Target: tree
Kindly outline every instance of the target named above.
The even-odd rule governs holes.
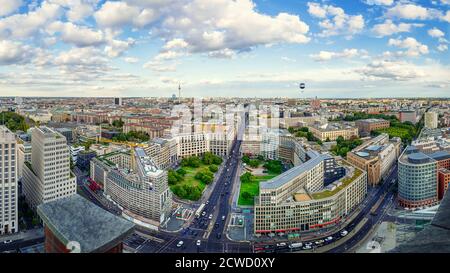
[[[244,173],[240,178],[240,181],[243,183],[247,183],[252,181],[253,177],[253,175],[249,172]]]
[[[256,159],[252,159],[254,160],[250,160],[248,164],[249,166],[253,168],[257,168],[260,164],[260,161]]]
[[[181,168],[176,171],[179,175],[183,176],[187,173],[185,169]]]
[[[218,171],[218,169],[217,165],[210,165],[209,168],[210,171],[214,173]]]
[[[242,158],[242,161],[247,164],[249,164],[250,158],[248,155],[244,155]]]
[[[248,192],[246,191],[242,193],[242,198],[245,199],[251,199],[252,197],[252,195]]]
[[[112,123],[113,126],[117,128],[122,128],[124,124],[125,123],[121,120],[123,119],[118,119],[120,120],[114,120]]]
[[[196,173],[195,178],[200,180],[202,182],[206,184],[210,184],[213,180],[214,178],[214,174],[210,171],[207,168]]]

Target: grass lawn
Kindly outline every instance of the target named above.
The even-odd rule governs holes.
[[[240,188],[239,198],[238,201],[238,205],[249,206],[254,205],[254,197],[258,195],[259,193],[259,183],[265,181],[269,180],[274,177],[278,175],[275,174],[271,174],[267,175],[259,176],[254,176],[254,178],[251,182],[245,183],[241,183]],[[247,192],[251,195],[251,198],[243,198],[242,193]]]

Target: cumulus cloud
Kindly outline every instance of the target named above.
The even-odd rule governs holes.
[[[445,35],[444,32],[443,32],[435,27],[433,28],[428,30],[428,33],[431,37],[435,38],[439,38],[444,36]]]
[[[390,36],[390,35],[402,32],[410,32],[412,27],[421,27],[425,25],[421,24],[417,24],[403,23],[396,24],[391,21],[393,20],[388,19],[383,23],[379,24],[375,24],[372,29],[372,30],[378,38],[379,37]]]
[[[342,34],[349,38],[363,30],[365,25],[364,19],[362,15],[350,15],[346,14],[342,8],[330,5],[321,5],[318,3],[308,2],[308,11],[311,16],[316,17],[323,20],[319,22],[319,26],[323,29],[319,36],[324,37],[333,36]]]
[[[406,50],[407,51],[403,52],[406,56],[413,57],[420,56],[418,55],[428,54],[429,50],[427,45],[422,44],[416,40],[417,39],[410,37],[408,37],[403,40],[399,39],[389,39],[388,44],[388,45],[406,49]]]
[[[344,50],[340,52],[322,51],[321,51],[317,54],[311,54],[310,56],[313,60],[321,62],[328,61],[333,59],[344,58],[352,58],[358,56],[362,54],[366,55],[367,53],[366,51],[362,51],[354,48],[350,49],[344,49]]]
[[[448,50],[448,46],[445,44],[439,44],[437,48],[438,51],[443,52]]]
[[[175,38],[182,38],[189,46],[189,52],[205,52],[229,49],[234,50],[240,50],[260,45],[282,42],[289,43],[307,43],[310,39],[307,35],[310,27],[297,16],[286,13],[280,13],[275,16],[271,16],[259,13],[255,9],[255,4],[249,0],[238,0],[234,1],[222,0],[194,0],[182,6],[180,9],[164,18],[161,25],[156,31],[159,34],[164,37],[169,41]]]
[[[104,43],[104,34],[100,31],[95,31],[86,27],[82,27],[69,22],[64,23],[60,21],[57,21],[52,23],[47,27],[47,31],[50,35],[54,35],[56,33],[60,33],[62,41],[73,44],[80,47],[90,46],[97,45]]]
[[[18,9],[23,3],[22,0],[0,0],[0,17],[3,16],[8,15],[12,13]]]
[[[209,52],[208,55],[210,57],[215,58],[230,59],[235,57],[236,56],[236,52],[233,50],[226,48],[225,49]]]
[[[96,7],[100,0],[48,0],[49,2],[57,4],[66,9],[67,9],[66,16],[69,21],[74,22],[81,21],[85,18],[93,14]]]
[[[25,14],[17,14],[7,17],[0,19],[0,37],[9,38],[27,38],[36,33],[48,24],[52,22],[60,16],[61,16],[61,7],[57,4],[50,3],[44,0],[39,8],[33,11],[29,12]]]
[[[0,43],[0,65],[21,64],[27,63],[31,61],[31,59],[34,55],[34,50],[30,46],[24,45],[20,43],[6,40],[2,40]]]
[[[96,20],[97,24],[103,27],[122,27],[126,25],[133,25],[139,27],[144,27],[152,22],[157,19],[157,15],[153,9],[149,8],[142,9],[142,8],[135,6],[129,5],[125,2],[110,2],[108,1],[103,4],[99,10],[95,12],[94,16]]]
[[[415,66],[411,63],[406,62],[402,61],[384,60],[375,60],[364,67],[354,70],[361,75],[364,80],[387,80],[404,81],[411,80],[419,78],[426,76],[425,70]]]
[[[387,10],[385,16],[389,18],[395,18],[413,20],[422,20],[437,19],[445,21],[450,22],[450,11],[447,11],[446,14],[443,14],[442,11],[432,8],[427,8],[416,4],[399,2],[399,3],[392,7]]]
[[[138,63],[139,61],[139,59],[134,57],[124,57],[123,60],[128,63],[135,64],[133,63]]]

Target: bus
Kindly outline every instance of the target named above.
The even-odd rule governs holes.
[[[205,202],[204,204],[203,202],[197,210],[195,214],[195,215],[197,218],[200,217],[201,213],[205,206]]]

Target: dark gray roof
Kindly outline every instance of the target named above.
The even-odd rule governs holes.
[[[267,181],[260,183],[260,189],[274,189],[279,187],[299,176],[303,173],[308,171],[312,169],[325,159],[332,158],[329,154],[321,154],[309,160],[304,163],[294,167],[283,173]]]
[[[444,150],[445,151],[438,151],[429,155],[432,158],[436,160],[442,160],[450,158],[450,153]]]
[[[430,225],[426,227],[413,238],[405,243],[393,249],[391,252],[398,253],[450,253],[450,195],[448,191],[443,199],[437,212],[433,220]]]
[[[77,194],[69,197],[39,205],[37,211],[47,227],[55,234],[62,243],[66,244],[70,241],[74,241],[79,243],[81,247],[81,252],[85,253],[94,252],[104,252],[116,245],[133,232],[135,225],[131,222],[115,215],[101,208]]]

